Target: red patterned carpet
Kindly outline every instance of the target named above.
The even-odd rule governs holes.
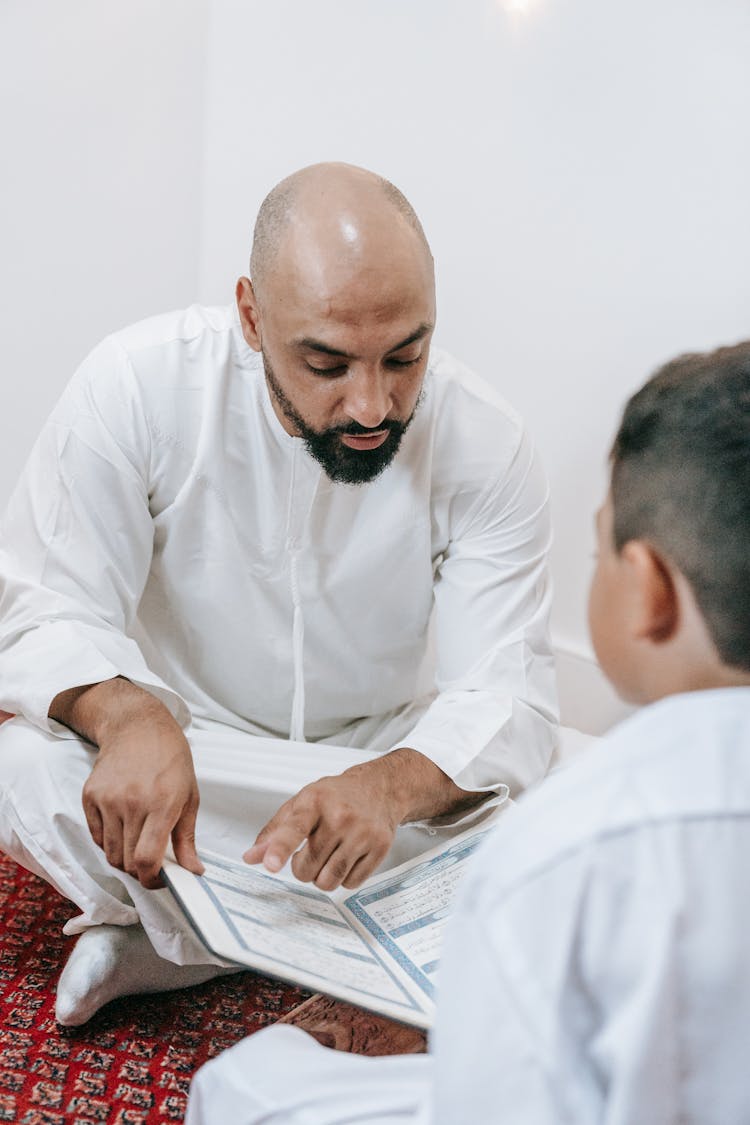
[[[111,1003],[83,1028],[63,1029],[54,1020],[54,993],[61,966],[74,942],[61,936],[61,927],[74,909],[45,884],[0,854],[0,1121],[29,1125],[163,1125],[183,1121],[190,1078],[199,1065],[245,1035],[283,1016],[309,994],[248,972],[228,977],[185,991],[129,998]]]

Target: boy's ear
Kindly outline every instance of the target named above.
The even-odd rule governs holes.
[[[679,600],[672,570],[664,558],[645,540],[631,540],[622,546],[621,557],[629,573],[632,597],[629,601],[632,633],[635,638],[659,643],[670,640],[679,625]]]

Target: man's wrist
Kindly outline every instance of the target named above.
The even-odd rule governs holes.
[[[57,695],[50,705],[49,716],[65,725],[99,747],[123,730],[132,731],[138,723],[178,725],[166,706],[147,690],[136,685],[122,676],[108,680],[67,690]]]
[[[438,766],[418,750],[407,747],[400,747],[365,765],[354,767],[357,771],[375,772],[384,788],[387,803],[394,811],[395,825],[445,815],[466,804],[471,804],[475,795],[462,789]]]

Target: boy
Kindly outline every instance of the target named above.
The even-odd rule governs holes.
[[[750,1085],[746,1073],[746,1034],[750,1016],[750,534],[750,342],[704,355],[686,355],[665,366],[630,401],[613,445],[611,490],[597,518],[599,554],[590,597],[590,625],[598,660],[624,698],[646,706],[607,737],[599,749],[547,781],[504,817],[477,856],[462,888],[444,947],[437,1021],[428,1056],[374,1059],[335,1054],[291,1028],[271,1029],[240,1044],[198,1074],[187,1122],[274,1123],[429,1122],[433,1125],[574,1123],[730,1125],[750,1121]]]

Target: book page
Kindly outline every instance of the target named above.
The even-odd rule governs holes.
[[[341,904],[345,914],[349,913],[360,927],[398,964],[425,997],[432,1000],[434,996],[433,975],[437,967],[445,924],[451,911],[455,894],[468,860],[489,829],[485,829],[458,837],[452,845],[439,848],[420,861],[411,861],[381,876],[370,880],[358,891],[347,896]]]
[[[163,873],[197,931],[212,951],[223,957],[314,990],[319,990],[423,1027],[429,1026],[431,1004],[414,998],[397,968],[389,967],[378,949],[369,946],[365,936],[352,927],[342,916],[331,896],[311,885],[288,880],[211,853],[199,853],[206,870],[200,878],[166,860]]]

